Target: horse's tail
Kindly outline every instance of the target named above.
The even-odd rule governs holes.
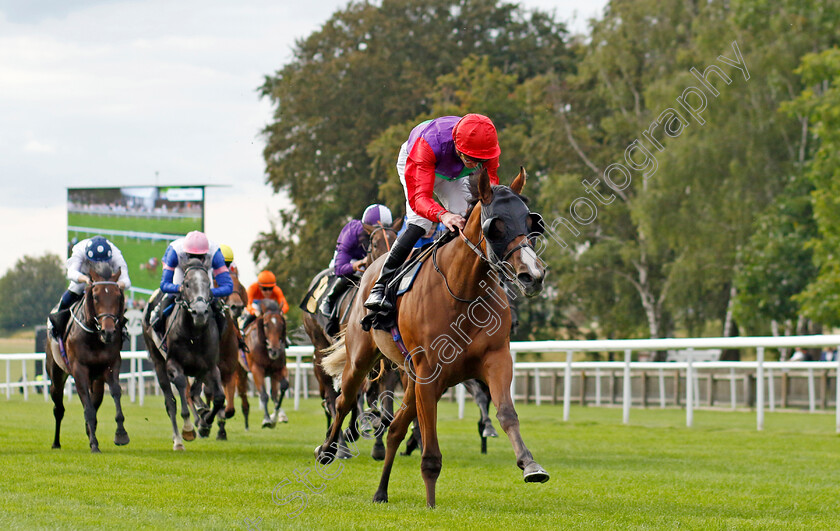
[[[325,355],[321,360],[321,364],[326,373],[335,378],[341,375],[345,366],[347,355],[345,341],[345,332],[343,329],[339,334],[336,341],[321,352]]]

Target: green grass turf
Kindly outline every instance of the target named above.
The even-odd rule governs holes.
[[[68,213],[68,226],[75,226],[128,231],[151,232],[169,234],[184,234],[193,230],[201,230],[201,217],[181,218],[154,218],[123,216],[111,216],[76,213]]]
[[[443,464],[435,510],[426,510],[418,456],[397,457],[391,482],[389,504],[371,504],[382,466],[369,458],[371,441],[360,442],[361,456],[343,463],[337,478],[325,482],[314,475],[312,450],[323,438],[324,418],[317,400],[305,400],[297,413],[288,405],[290,423],[273,430],[260,430],[256,412],[251,410],[252,430],[244,433],[241,414],[229,421],[229,441],[199,440],[188,443],[186,452],[173,452],[161,397],[148,397],[144,408],[125,400],[126,426],[133,441],[126,447],[113,446],[113,403],[107,395],[99,416],[100,455],[89,454],[78,398],[74,396],[65,419],[61,450],[50,450],[53,426],[51,406],[38,399],[4,401],[0,418],[0,462],[2,466],[1,529],[111,528],[226,529],[252,529],[298,528],[303,529],[622,529],[626,528],[751,529],[834,529],[840,521],[837,486],[840,481],[840,440],[834,433],[833,414],[772,413],[766,416],[766,431],[756,432],[754,412],[696,411],[694,428],[685,428],[684,410],[633,409],[629,427],[621,424],[621,409],[572,407],[572,421],[564,424],[560,407],[518,406],[523,436],[536,458],[553,475],[547,484],[524,484],[507,438],[489,440],[489,455],[479,455],[473,408],[466,420],[458,420],[456,404],[441,402],[439,418]],[[296,485],[280,492],[307,491],[295,481],[296,472],[307,472],[320,493],[306,492],[307,505],[297,518],[287,517],[293,506],[278,506],[271,501],[274,487],[287,479]]]

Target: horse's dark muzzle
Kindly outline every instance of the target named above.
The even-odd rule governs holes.
[[[519,273],[517,276],[518,283],[522,286],[524,294],[528,297],[532,297],[542,291],[543,285],[543,276],[535,277],[529,273]]]

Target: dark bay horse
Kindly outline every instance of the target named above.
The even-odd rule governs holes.
[[[406,391],[404,406],[396,415],[388,433],[386,458],[380,484],[373,501],[388,502],[387,488],[394,457],[412,419],[418,416],[423,440],[421,467],[428,507],[435,506],[435,486],[442,464],[437,434],[437,402],[447,388],[467,379],[478,378],[487,383],[497,412],[497,417],[513,446],[517,463],[526,482],[546,482],[550,476],[534,459],[520,435],[519,421],[509,392],[513,369],[510,353],[510,313],[500,282],[501,275],[513,281],[525,295],[532,296],[541,291],[545,271],[534,250],[532,237],[543,228],[541,216],[530,212],[520,195],[527,178],[522,168],[511,186],[491,186],[485,169],[478,174],[478,203],[468,212],[466,226],[461,237],[439,248],[432,257],[434,266],[421,269],[411,290],[398,300],[398,326],[410,357],[406,361],[389,332],[373,329],[365,331],[359,322],[366,313],[360,296],[354,303],[344,335],[331,348],[323,363],[328,374],[341,377],[342,393],[336,401],[337,414],[327,439],[315,452],[321,465],[330,463],[335,457],[337,436],[344,419],[353,406],[353,397],[381,353],[406,369],[414,383]],[[366,271],[361,284],[361,293],[368,294],[383,263],[379,259]]]
[[[163,339],[167,350],[163,352],[156,347],[149,322],[149,315],[154,304],[147,305],[143,321],[144,340],[154,365],[159,384],[164,394],[166,410],[171,420],[173,431],[173,450],[184,450],[183,440],[195,438],[186,396],[188,387],[187,376],[195,377],[197,381],[205,384],[213,399],[212,409],[201,416],[197,422],[200,434],[207,437],[213,420],[224,406],[224,398],[218,365],[220,354],[220,335],[210,305],[212,295],[210,290],[212,283],[209,273],[198,259],[188,261],[175,307],[166,324],[166,332]],[[184,437],[179,433],[176,417],[176,401],[170,384],[175,384],[181,399],[181,414],[184,424]],[[191,387],[192,401],[199,404],[201,386],[195,385]],[[162,293],[153,296],[153,302],[159,300]]]
[[[282,401],[289,386],[285,352],[286,324],[284,316],[278,303],[273,300],[266,300],[260,304],[261,311],[260,316],[245,329],[245,339],[249,349],[246,358],[260,398],[260,405],[264,413],[262,428],[274,428],[278,422],[289,422],[282,408]],[[269,396],[266,390],[265,376],[271,377],[271,396],[275,406],[273,414],[269,414],[268,405]]]
[[[313,371],[317,380],[327,423],[328,430],[335,415],[335,400],[339,393],[334,387],[332,377],[325,372],[321,364],[325,349],[335,342],[335,338],[329,335],[313,313],[303,312],[303,319],[304,328],[314,347],[313,362]],[[369,238],[369,242],[367,258],[370,262],[386,254],[395,240],[403,222],[403,218],[398,218],[390,226],[378,225],[363,225]],[[350,305],[357,296],[358,289],[357,285],[351,285],[341,299],[337,301],[337,313],[340,317],[340,326],[346,325],[349,314]],[[385,452],[380,433],[372,451],[374,459],[383,460]],[[315,276],[308,287],[308,292],[324,277],[331,272],[328,268]],[[353,413],[353,422],[351,422],[351,430],[355,430],[355,420],[360,412],[359,406]],[[344,446],[344,436],[342,432],[339,443]],[[342,456],[350,455],[350,451],[345,451]],[[353,433],[354,438],[359,434]]]
[[[68,374],[73,376],[79,397],[84,407],[85,427],[92,453],[100,453],[99,444],[96,436],[97,412],[102,402],[106,379],[116,407],[116,418],[117,427],[114,442],[117,446],[129,444],[129,437],[124,427],[124,417],[121,407],[121,388],[118,380],[121,362],[122,331],[124,324],[125,301],[123,291],[117,283],[121,271],[112,272],[108,263],[101,262],[93,265],[90,271],[91,284],[86,287],[82,300],[71,309],[72,319],[64,344],[65,354],[61,353],[60,345],[48,333],[49,340],[46,347],[46,369],[51,381],[50,392],[54,404],[55,432],[52,448],[60,448],[60,429],[65,410],[63,402],[63,390]]]

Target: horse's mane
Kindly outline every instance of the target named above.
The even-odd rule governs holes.
[[[190,258],[187,262],[185,269],[188,268],[193,267],[197,267],[204,268],[204,261],[199,258]]]
[[[110,280],[111,276],[113,275],[113,271],[109,262],[105,261],[100,262],[92,262],[90,269],[96,273],[100,277],[105,280]]]
[[[277,301],[273,300],[267,300],[261,304],[263,312],[280,312],[280,307]]]

